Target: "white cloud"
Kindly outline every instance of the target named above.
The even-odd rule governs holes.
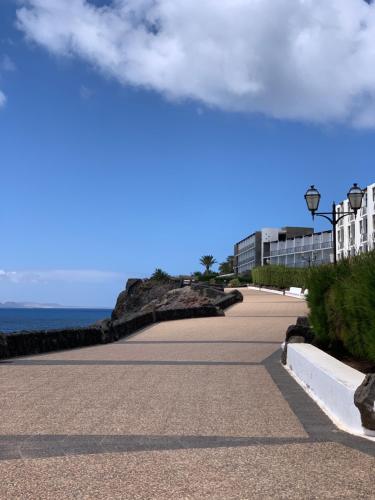
[[[122,275],[118,273],[106,271],[94,270],[37,270],[15,271],[8,271],[0,270],[0,281],[14,283],[48,283],[55,282],[78,283],[90,283],[97,284],[122,280]]]
[[[94,94],[94,91],[88,87],[84,85],[81,85],[80,90],[80,95],[83,100],[88,100],[92,98]]]
[[[8,72],[12,72],[16,70],[16,66],[12,59],[7,55],[3,55],[3,56],[0,61],[0,70]]]
[[[170,99],[193,99],[202,103],[225,110],[264,114],[271,117],[318,122],[344,122],[367,127],[375,126],[375,6],[361,0],[114,0],[105,6],[97,7],[85,0],[23,0],[23,6],[17,12],[19,26],[31,40],[59,55],[80,57],[107,75],[114,77],[124,84],[140,86],[158,91]]]
[[[4,93],[0,90],[0,108],[5,105],[6,101],[6,97]]]
[[[7,55],[4,55],[0,57],[0,78],[2,73],[7,72],[11,72],[15,71],[16,67],[14,63],[11,58]],[[0,90],[0,108],[4,106],[7,100],[5,94]]]

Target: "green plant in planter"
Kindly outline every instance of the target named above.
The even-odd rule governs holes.
[[[332,347],[342,346],[355,357],[375,362],[375,251],[348,259],[340,261],[336,266],[323,266],[309,269],[308,284],[309,293],[307,298],[310,310],[310,320],[320,344]]]

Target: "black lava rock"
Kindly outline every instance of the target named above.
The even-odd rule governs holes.
[[[290,337],[295,336],[299,336],[304,337],[306,343],[312,343],[314,339],[314,333],[310,327],[301,325],[290,325],[287,330],[286,333],[286,342],[288,342]]]
[[[284,347],[282,351],[281,357],[281,361],[283,365],[286,365],[287,359],[287,354],[288,344],[293,343],[306,343],[306,341],[304,337],[303,336],[293,335],[291,336],[290,336],[288,340],[285,342]]]
[[[354,402],[356,406],[360,411],[362,423],[363,427],[372,431],[375,431],[375,374],[367,374],[362,384],[356,389],[354,396]]]

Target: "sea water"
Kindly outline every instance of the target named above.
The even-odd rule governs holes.
[[[111,316],[112,309],[83,309],[77,308],[73,309],[57,308],[40,309],[34,308],[30,309],[26,308],[22,309],[10,308],[0,308],[0,332],[11,332],[23,330],[38,330],[88,326],[99,320],[107,318]]]

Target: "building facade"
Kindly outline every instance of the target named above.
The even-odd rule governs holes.
[[[319,232],[296,237],[288,238],[284,241],[280,240],[271,242],[270,247],[270,256],[269,263],[273,265],[282,265],[290,267],[309,267],[315,265],[319,265],[333,262],[333,234],[331,230]]]
[[[337,258],[342,259],[375,249],[375,182],[365,188],[365,192],[362,202],[362,208],[357,212],[357,216],[352,215],[344,217],[336,226],[337,242]],[[350,208],[348,200],[345,200],[336,206],[337,212],[349,212]]]
[[[237,274],[245,274],[255,267],[268,264],[270,263],[271,255],[271,248],[272,242],[284,241],[290,238],[307,235],[313,232],[313,228],[297,227],[288,227],[281,228],[264,228],[251,234],[234,245],[234,272]]]

